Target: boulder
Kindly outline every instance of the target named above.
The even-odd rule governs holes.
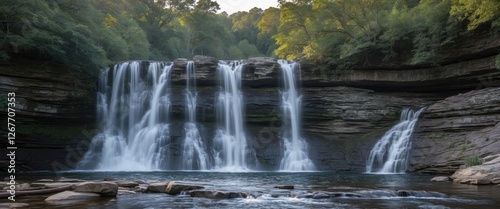
[[[102,197],[98,194],[92,193],[85,193],[70,191],[65,191],[63,192],[62,192],[52,195],[45,199],[45,201],[58,201],[77,200],[85,200]]]
[[[30,184],[32,185],[30,186],[36,187],[53,188],[57,188],[69,186],[73,186],[79,183],[56,183],[58,182],[54,183],[39,183],[35,182]]]
[[[430,181],[439,182],[446,182],[450,181],[450,178],[447,176],[435,176],[437,177],[433,177]]]
[[[195,190],[204,188],[203,186],[195,185],[191,183],[187,182],[178,182],[172,181],[170,182],[169,182],[166,188],[166,192],[167,194],[176,195],[180,194],[183,191]]]
[[[158,183],[152,183],[147,186],[147,191],[152,192],[162,193],[166,192],[167,183],[165,182],[160,182]]]
[[[478,185],[482,185],[493,184],[499,181],[500,177],[500,162],[497,161],[499,157],[493,158],[483,158],[489,161],[485,161],[483,165],[472,166],[456,171],[451,177],[453,180],[453,182],[464,183]]]
[[[116,181],[115,183],[120,187],[134,187],[139,186],[139,183],[138,183],[134,181]]]
[[[117,194],[118,189],[118,185],[114,183],[110,182],[86,182],[76,185],[74,191],[77,192],[95,193],[104,196],[116,196]]]

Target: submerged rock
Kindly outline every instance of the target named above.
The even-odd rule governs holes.
[[[223,199],[242,198],[247,198],[248,194],[247,193],[239,192],[227,192],[223,191],[203,190],[194,190],[188,192],[191,197],[200,197],[214,199]]]
[[[274,186],[274,188],[281,189],[294,189],[294,185],[277,185],[279,186]]]
[[[103,196],[116,196],[118,191],[118,185],[114,183],[110,182],[85,182],[77,185],[75,187],[74,191],[77,192],[82,192],[95,193],[99,194]]]
[[[439,182],[446,182],[450,181],[450,178],[447,176],[435,176],[437,177],[433,177],[430,181]]]
[[[92,193],[85,193],[69,191],[65,191],[63,192],[62,192],[52,195],[45,199],[45,201],[58,201],[77,200],[85,200],[102,197],[98,194]]]

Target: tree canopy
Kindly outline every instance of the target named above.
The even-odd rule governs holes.
[[[488,28],[493,33],[498,33],[500,24],[500,1],[496,0],[288,0],[278,0],[280,7],[263,9],[259,8],[229,14],[221,11],[216,1],[208,0],[18,0],[0,2],[0,60],[7,60],[14,55],[61,63],[75,70],[93,72],[115,61],[144,59],[159,60],[172,60],[180,57],[189,58],[197,54],[213,56],[223,59],[240,59],[258,56],[271,56],[288,59],[302,58],[313,62],[339,66],[347,66],[367,60],[375,54],[385,60],[404,55],[409,65],[431,62],[436,58],[439,48],[480,28]]]

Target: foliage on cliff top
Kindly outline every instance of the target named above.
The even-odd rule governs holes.
[[[500,1],[496,0],[324,0],[278,0],[281,8],[269,8],[265,10],[254,8],[246,12],[239,12],[229,15],[224,12],[218,14],[219,6],[214,0],[19,0],[14,1],[0,1],[0,56],[0,60],[8,60],[10,56],[21,56],[48,61],[56,61],[77,70],[95,73],[98,69],[117,61],[142,59],[161,60],[172,60],[179,57],[190,58],[196,54],[213,56],[223,59],[241,59],[253,56],[273,56],[289,59],[304,58],[314,63],[321,63],[344,68],[380,60],[398,60],[401,64],[412,65],[435,62],[441,47],[482,28],[489,27],[491,33],[498,33],[500,26]]]
[[[279,57],[291,59],[302,57],[315,62],[331,64],[337,66],[370,62],[375,58],[392,60],[396,57],[400,60],[407,60],[405,64],[414,65],[424,63],[432,63],[437,57],[438,49],[446,44],[451,43],[460,36],[464,36],[482,25],[490,25],[493,32],[498,32],[500,24],[500,0],[480,0],[474,1],[462,0],[312,0],[280,0],[281,8],[280,23],[278,32],[274,37],[279,47],[275,52]]]

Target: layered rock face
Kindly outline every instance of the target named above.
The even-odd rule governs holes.
[[[57,65],[25,59],[14,59],[9,62],[0,63],[0,97],[2,102],[6,102],[7,92],[15,93],[15,118],[16,131],[15,146],[19,147],[16,166],[17,171],[51,169],[50,164],[56,160],[64,161],[67,156],[66,146],[73,145],[84,137],[85,133],[93,129],[95,125],[95,99],[96,81],[88,76]],[[7,136],[5,124],[0,129],[2,135]],[[7,140],[2,140],[1,144],[7,146]],[[0,153],[4,156],[5,148]],[[6,114],[6,110],[2,110],[2,114]],[[0,161],[2,165],[7,162]],[[5,170],[8,166],[2,166]]]
[[[413,148],[411,154],[411,170],[420,172],[441,173],[448,173],[453,172],[463,165],[468,157],[477,156],[483,157],[500,153],[500,88],[492,87],[450,97],[440,101],[428,107],[418,124],[417,129],[413,141]]]

